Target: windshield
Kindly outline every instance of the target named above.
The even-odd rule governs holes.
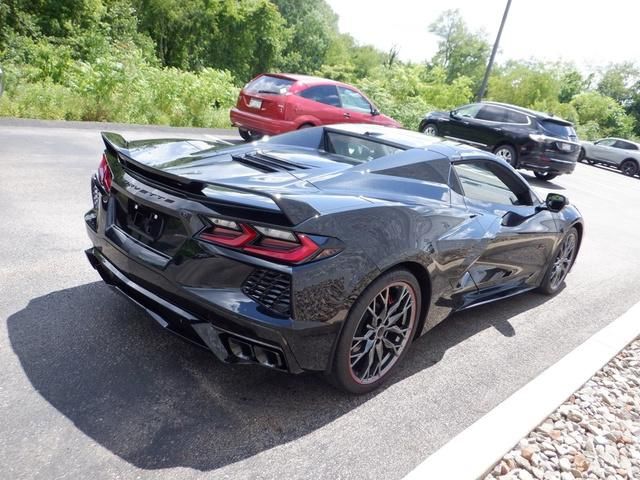
[[[551,120],[542,120],[540,123],[547,134],[551,136],[575,141],[577,140],[577,136],[573,126],[559,123]]]
[[[244,89],[247,93],[258,93],[285,94],[295,82],[293,80],[267,75],[263,75],[251,81]]]

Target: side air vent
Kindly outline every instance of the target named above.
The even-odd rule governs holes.
[[[256,152],[250,152],[243,155],[232,155],[233,160],[261,171],[270,173],[272,172],[285,171],[289,171],[301,169],[308,169],[309,167],[292,162],[270,154],[266,154],[257,150]]]
[[[270,310],[278,314],[289,317],[291,315],[290,302],[290,294],[291,288],[290,275],[266,269],[256,269],[245,281],[242,290],[246,295]]]

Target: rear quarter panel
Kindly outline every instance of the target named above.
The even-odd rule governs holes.
[[[465,208],[451,207],[443,204],[440,208],[420,206],[384,206],[353,210],[324,216],[300,226],[302,231],[316,230],[340,239],[346,245],[341,255],[348,256],[352,262],[351,266],[344,265],[340,274],[344,296],[342,300],[349,307],[368,285],[380,274],[397,266],[409,264],[419,267],[429,276],[428,285],[423,285],[424,296],[430,295],[427,320],[424,325],[423,332],[431,328],[448,316],[455,307],[455,300],[452,296],[469,264],[480,255],[482,249],[477,241],[484,231],[477,224],[475,229],[470,227],[472,221]],[[348,309],[342,308],[343,315],[348,314]]]

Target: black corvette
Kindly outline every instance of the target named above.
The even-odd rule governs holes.
[[[493,155],[468,146],[399,129],[354,124],[310,128],[235,147],[223,141],[181,140],[127,141],[115,133],[102,133],[106,148],[97,174],[92,179],[93,208],[84,216],[93,247],[85,253],[104,280],[144,308],[164,327],[209,349],[222,361],[257,364],[287,372],[323,371],[340,387],[355,393],[370,391],[383,382],[414,340],[447,317],[450,313],[531,290],[553,295],[561,288],[578,252],[583,233],[582,215],[561,195],[551,194],[542,202],[512,166]]]

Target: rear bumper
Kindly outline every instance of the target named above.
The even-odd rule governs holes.
[[[293,130],[295,130],[295,124],[289,121],[279,120],[264,117],[260,115],[244,111],[234,107],[230,111],[230,120],[233,125],[239,127],[269,135],[275,135]]]
[[[557,174],[568,174],[573,172],[576,166],[579,150],[572,153],[562,153],[546,149],[540,145],[536,145],[532,149],[529,145],[519,151],[518,167],[535,171],[546,172]]]
[[[98,232],[94,210],[85,215],[86,229],[94,246],[85,252],[90,263],[98,272],[105,282],[148,312],[161,326],[187,340],[209,349],[224,363],[256,364],[292,373],[300,373],[304,371],[323,371],[329,368],[335,340],[339,331],[339,325],[321,322],[299,321],[288,318],[272,316],[240,291],[234,289],[198,288],[181,285],[163,275],[162,270],[137,261],[110,240],[108,236]]]

